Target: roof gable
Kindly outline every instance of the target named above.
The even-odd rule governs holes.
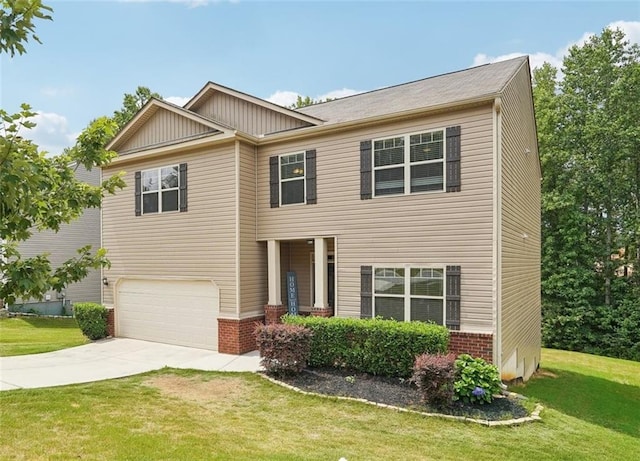
[[[324,123],[322,119],[280,106],[264,100],[214,83],[209,81],[184,107],[185,109],[199,114],[209,119],[226,124],[240,131],[256,136],[303,127],[320,125]]]
[[[206,118],[163,100],[152,98],[123,128],[107,145],[107,149],[118,151],[121,155],[142,149],[181,142],[198,137],[234,132],[229,127],[214,122]]]

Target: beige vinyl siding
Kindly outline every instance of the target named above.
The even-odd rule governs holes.
[[[146,123],[137,130],[133,136],[124,142],[118,150],[121,154],[140,149],[184,140],[208,133],[212,133],[216,131],[212,128],[160,107],[150,118]]]
[[[491,275],[492,247],[492,107],[487,105],[462,111],[452,111],[425,118],[408,120],[260,148],[258,171],[258,238],[283,240],[316,236],[336,236],[337,315],[358,317],[360,308],[360,266],[410,264],[426,266],[462,265],[462,311],[461,328],[466,331],[492,332],[492,279]],[[370,139],[444,128],[461,124],[462,168],[462,191],[455,193],[442,192],[360,199],[360,141]],[[269,156],[309,149],[317,149],[317,205],[290,205],[272,209],[269,202]]]
[[[236,251],[235,152],[233,142],[213,149],[180,153],[179,157],[173,156],[158,157],[104,170],[105,177],[126,168],[125,180],[128,186],[116,194],[105,198],[103,214],[103,245],[107,248],[112,267],[103,273],[112,283],[119,277],[134,276],[157,277],[202,277],[212,279],[220,289],[220,313],[232,316],[236,315]],[[176,164],[186,162],[188,166],[188,211],[135,216],[134,201],[134,171]],[[103,290],[104,303],[113,306],[114,282]]]
[[[60,267],[66,260],[78,256],[77,249],[91,244],[93,253],[100,248],[100,211],[97,207],[85,210],[79,218],[68,224],[64,224],[57,233],[52,231],[34,232],[31,238],[18,246],[23,258],[33,257],[48,252],[52,268]],[[67,299],[73,303],[78,302],[100,302],[100,291],[101,283],[99,270],[91,270],[85,279],[79,282],[71,284],[64,290]],[[76,171],[76,177],[81,181],[97,186],[100,182],[100,172],[98,168],[88,171],[80,166]],[[57,301],[57,293],[53,291],[48,291],[52,301]],[[40,300],[27,300],[26,302],[37,302]]]
[[[255,147],[244,143],[239,144],[239,178],[240,182],[239,187],[240,195],[239,199],[240,275],[240,317],[258,315],[262,315],[264,311],[264,306],[267,302],[267,266],[266,243],[256,241],[256,152]]]
[[[308,123],[251,103],[247,101],[219,92],[214,92],[211,96],[196,107],[190,109],[207,118],[238,130],[255,136],[302,127],[311,125]]]
[[[505,90],[502,100],[502,201],[501,255],[502,269],[501,283],[502,337],[502,364],[503,378],[528,377],[539,363],[541,342],[540,319],[540,171],[528,69],[525,64]]]

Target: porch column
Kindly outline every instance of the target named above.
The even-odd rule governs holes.
[[[314,238],[314,260],[315,272],[314,291],[315,295],[314,308],[328,308],[328,299],[327,266],[327,241],[323,238]]]
[[[276,240],[267,240],[268,260],[268,305],[274,306],[278,306],[282,305],[281,290],[281,279],[280,272],[281,268],[280,263],[280,241]]]

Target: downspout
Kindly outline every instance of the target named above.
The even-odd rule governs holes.
[[[494,102],[493,111],[493,227],[493,252],[492,256],[493,290],[493,321],[494,325],[493,352],[493,363],[498,367],[500,374],[502,371],[502,308],[501,304],[502,298],[501,286],[502,270],[501,262],[502,252],[502,166],[501,157],[502,153],[501,110],[501,98],[497,97]]]

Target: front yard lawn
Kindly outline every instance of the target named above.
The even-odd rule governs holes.
[[[638,427],[640,417],[635,398],[640,387],[640,363],[628,362],[612,367],[609,359],[588,356],[588,368],[582,368],[582,355],[544,350],[543,364],[553,365],[553,370],[516,391],[530,393],[549,406],[542,413],[543,421],[519,426],[494,428],[398,412],[361,403],[297,394],[253,374],[230,374],[166,369],[123,379],[56,388],[0,392],[2,415],[0,459],[59,460],[75,459],[92,460],[114,459],[223,460],[337,460],[344,456],[347,460],[523,460],[640,460],[640,435],[628,429],[628,423]],[[603,420],[611,416],[583,411],[584,400],[575,394],[588,392],[591,399],[597,400],[599,409],[612,404],[623,414],[611,424]],[[544,387],[548,381],[555,381],[555,387],[566,387],[568,392],[562,403],[555,403],[553,390]],[[601,393],[601,388],[592,388],[594,374],[600,374],[614,386]],[[626,382],[623,393],[608,393],[621,382]]]
[[[0,318],[0,356],[12,356],[48,352],[84,344],[88,341],[79,328],[75,319],[27,317]]]

